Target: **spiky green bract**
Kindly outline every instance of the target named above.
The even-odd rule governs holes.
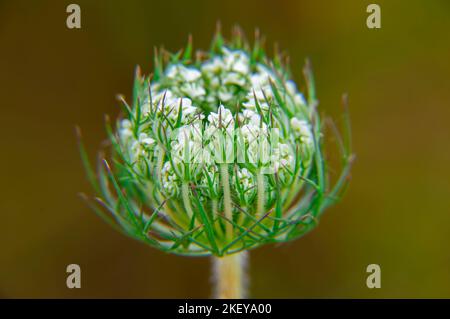
[[[225,41],[219,32],[215,35],[210,51],[193,53],[191,37],[186,48],[175,54],[155,52],[154,76],[143,76],[137,68],[131,105],[120,98],[125,113],[112,128],[107,120],[107,131],[112,150],[109,162],[100,157],[96,172],[92,169],[80,139],[80,150],[90,180],[97,194],[95,198],[100,207],[93,206],[98,214],[130,236],[164,251],[184,255],[211,255],[220,256],[254,248],[267,243],[284,242],[300,237],[317,225],[321,213],[339,198],[347,183],[351,160],[349,128],[345,142],[340,139],[343,169],[335,184],[329,185],[327,164],[323,154],[323,132],[318,112],[313,77],[308,61],[304,69],[307,92],[306,100],[291,78],[286,65],[278,52],[272,60],[267,55],[258,36],[251,48],[241,32],[236,31],[230,41]]]

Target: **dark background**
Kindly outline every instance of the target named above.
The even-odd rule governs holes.
[[[448,1],[376,1],[381,7],[382,29],[370,31],[365,25],[367,1],[82,1],[78,0],[82,15],[82,30],[70,30],[65,27],[67,1],[0,1],[0,139],[1,143],[0,226],[0,297],[143,297],[210,297],[210,259],[167,255],[127,238],[116,232],[96,216],[77,196],[78,192],[92,192],[83,172],[76,145],[74,126],[79,124],[92,159],[105,136],[103,118],[105,113],[115,118],[120,112],[114,95],[121,92],[130,97],[134,66],[139,63],[147,74],[152,71],[152,47],[162,45],[173,51],[185,45],[189,33],[193,34],[196,48],[208,48],[217,20],[222,22],[225,35],[236,22],[251,36],[256,26],[267,36],[269,47],[276,41],[290,54],[295,79],[300,80],[304,57],[310,57],[314,67],[321,112],[339,120],[341,94],[348,91],[353,127],[354,149],[357,155],[349,190],[341,203],[328,210],[317,229],[300,240],[277,247],[268,246],[252,251],[250,260],[251,296],[276,298],[343,297],[450,297],[450,146],[450,22]],[[383,288],[371,290],[366,287],[366,266],[372,263],[381,264]],[[66,287],[66,265],[78,263],[82,270],[82,288],[71,290]]]

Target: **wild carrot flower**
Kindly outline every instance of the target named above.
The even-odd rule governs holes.
[[[94,207],[99,214],[128,235],[163,251],[190,256],[212,255],[218,257],[217,268],[225,267],[230,274],[229,261],[221,257],[248,250],[268,243],[283,242],[300,237],[315,226],[324,209],[336,200],[345,185],[351,159],[348,146],[343,148],[344,169],[334,186],[328,186],[326,162],[323,155],[322,128],[318,113],[313,77],[308,63],[304,71],[307,88],[307,95],[300,91],[290,77],[290,72],[278,53],[272,60],[267,56],[258,37],[251,48],[238,31],[228,43],[217,33],[208,52],[198,52],[194,57],[191,40],[185,49],[175,54],[166,53],[155,55],[155,69],[152,76],[142,76],[137,68],[131,105],[122,100],[125,115],[112,128],[107,122],[107,131],[112,145],[111,166],[104,159],[95,175],[82,148],[82,155],[91,181],[97,193],[96,201],[110,214]],[[239,292],[221,293],[221,295],[239,297]]]

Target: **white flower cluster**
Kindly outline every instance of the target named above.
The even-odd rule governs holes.
[[[187,177],[192,183],[215,190],[219,187],[220,180],[218,176],[220,163],[237,163],[235,174],[246,194],[252,195],[255,188],[255,172],[264,167],[266,173],[272,171],[287,181],[300,159],[296,157],[297,145],[306,154],[312,154],[314,150],[314,136],[308,119],[298,115],[291,117],[278,108],[274,85],[293,111],[307,104],[292,81],[282,79],[268,66],[261,63],[251,63],[249,56],[243,51],[224,48],[221,55],[216,55],[196,66],[187,66],[180,63],[169,65],[161,79],[151,85],[151,94],[143,93],[140,106],[143,122],[138,124],[126,119],[121,121],[119,129],[120,140],[130,163],[140,169],[147,167],[160,171],[161,184],[164,192],[169,195],[179,194],[181,185]],[[171,140],[166,144],[159,138],[157,133],[162,127]],[[162,158],[160,163],[155,159]]]
[[[206,98],[206,101],[217,105],[218,102],[223,103],[227,103],[233,101],[238,94],[239,90],[244,90],[248,83],[248,76],[250,68],[248,55],[241,51],[232,51],[225,48],[224,47],[222,56],[217,56],[206,62],[201,67],[201,71],[208,85],[208,94]]]
[[[134,136],[132,123],[129,119],[125,119],[121,121],[119,132],[122,142],[130,146],[126,149],[128,150],[127,154],[133,162],[137,161],[142,158],[149,158],[153,149],[155,142],[153,138],[149,137],[147,133],[140,132],[137,138]]]

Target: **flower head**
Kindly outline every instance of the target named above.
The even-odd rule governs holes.
[[[310,68],[305,68],[308,102],[290,77],[286,65],[282,64],[279,55],[272,60],[265,54],[258,39],[252,49],[238,34],[228,43],[217,33],[210,52],[199,54],[197,60],[192,59],[192,46],[190,42],[184,54],[156,56],[157,65],[153,77],[147,77],[136,74],[132,105],[125,104],[126,116],[118,120],[117,127],[108,129],[114,150],[112,156],[115,167],[100,168],[98,179],[92,179],[102,204],[111,214],[115,223],[129,235],[165,251],[187,255],[222,255],[253,248],[266,243],[287,241],[299,237],[315,226],[321,213],[338,195],[345,182],[347,167],[333,189],[327,183],[320,122]],[[348,151],[344,150],[344,159],[349,160]]]

